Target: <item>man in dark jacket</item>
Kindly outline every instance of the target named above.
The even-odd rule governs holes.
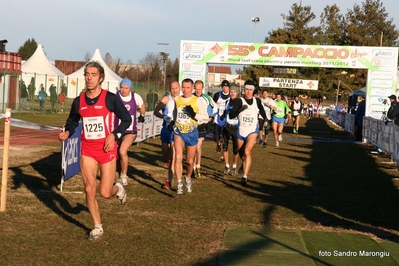
[[[391,120],[397,125],[399,126],[399,105],[396,98],[397,98],[396,95],[392,95],[388,97],[390,99],[391,105],[389,109],[388,110],[387,114],[387,118]]]

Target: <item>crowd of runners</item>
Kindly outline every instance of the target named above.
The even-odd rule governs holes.
[[[271,94],[265,89],[260,92],[253,81],[247,80],[244,84],[243,94],[235,87],[230,85],[229,81],[225,80],[221,82],[221,89],[212,96],[204,93],[204,83],[199,80],[184,79],[180,85],[177,81],[171,83],[170,90],[157,105],[154,112],[155,116],[163,119],[163,123],[160,137],[162,144],[162,157],[168,169],[167,179],[162,188],[171,189],[174,175],[177,180],[177,195],[193,192],[191,177],[198,178],[202,177],[201,167],[202,143],[207,135],[212,136],[216,146],[216,152],[220,154],[220,161],[224,163],[223,174],[232,176],[241,175],[241,185],[246,186],[248,182],[248,176],[252,161],[252,150],[257,143],[264,148],[267,148],[269,131],[273,132],[276,148],[283,139],[282,133],[285,125],[292,121],[293,133],[298,134],[300,119],[304,112],[304,105],[297,95],[292,100],[280,93]],[[184,149],[186,153],[186,173],[183,175],[183,159]],[[229,148],[232,155],[232,161],[230,161]],[[240,167],[236,167],[240,161]]]
[[[252,151],[257,142],[266,149],[269,131],[273,131],[276,146],[279,147],[282,137],[283,128],[289,121],[293,121],[293,131],[298,134],[300,117],[304,110],[304,106],[297,96],[291,100],[279,93],[269,95],[266,89],[260,93],[253,80],[247,80],[244,84],[244,90],[242,94],[226,80],[222,81],[220,91],[211,96],[204,92],[204,84],[201,80],[194,81],[187,78],[180,83],[174,80],[170,85],[170,90],[156,105],[154,115],[163,120],[160,138],[161,142],[162,158],[168,169],[167,179],[162,188],[171,189],[173,184],[173,178],[176,177],[176,193],[180,195],[194,191],[191,178],[200,178],[203,174],[201,170],[202,143],[207,135],[212,133],[216,146],[216,152],[220,153],[220,161],[224,163],[223,174],[235,176],[241,174],[241,184],[246,187],[252,160]],[[86,85],[86,91],[73,100],[70,114],[65,124],[65,130],[59,134],[59,140],[64,141],[73,134],[81,119],[83,124],[80,167],[86,194],[86,202],[95,227],[89,234],[89,240],[98,239],[104,234],[97,197],[97,171],[101,172],[99,192],[102,197],[107,199],[116,195],[121,205],[125,203],[127,197],[125,189],[128,184],[128,149],[137,137],[137,124],[145,122],[144,116],[146,109],[142,97],[132,91],[132,81],[126,78],[121,81],[119,91],[115,94],[102,89],[101,84],[105,77],[104,68],[97,62],[90,62],[86,64],[84,72]],[[229,147],[231,145],[232,161],[229,161]],[[115,183],[115,172],[120,176]],[[240,168],[236,169],[240,159]],[[183,172],[184,161],[186,168]]]

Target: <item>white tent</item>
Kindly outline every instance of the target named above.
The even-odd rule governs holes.
[[[101,86],[102,88],[110,91],[114,93],[119,86],[119,82],[123,79],[110,69],[104,61],[100,53],[99,49],[96,49],[94,54],[90,60],[91,61],[97,61],[103,66],[105,74],[105,78]],[[85,66],[81,67],[81,68],[67,76],[68,86],[68,97],[72,98],[77,96],[85,87],[84,70]]]
[[[37,94],[40,83],[47,89],[51,84],[55,84],[59,91],[61,81],[59,80],[64,78],[65,74],[63,73],[49,61],[43,50],[42,44],[39,44],[36,50],[32,56],[26,61],[22,65],[22,78],[25,82],[26,85],[28,85],[33,77],[35,80],[36,91],[35,94]]]

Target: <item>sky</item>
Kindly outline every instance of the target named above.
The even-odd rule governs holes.
[[[180,40],[190,40],[232,42],[262,42],[269,31],[284,27],[281,14],[288,14],[293,4],[301,2],[297,0],[280,0],[276,1],[258,0],[237,1],[225,0],[207,0],[197,1],[175,0],[78,0],[2,0],[0,7],[0,39],[7,39],[8,43],[6,47],[7,51],[16,52],[28,39],[33,38],[42,45],[49,61],[62,60],[84,61],[86,53],[91,57],[98,48],[103,57],[109,52],[113,59],[120,58],[124,64],[128,62],[136,64],[148,53],[168,52],[172,61],[179,57],[179,50]],[[348,9],[352,9],[355,4],[361,5],[365,0],[302,0],[302,5],[311,7],[316,16],[315,22],[319,23],[319,17],[327,5],[337,4],[342,14],[346,14]],[[380,2],[399,30],[399,13],[397,12],[398,0],[384,0]],[[259,17],[260,21],[256,23],[252,22],[252,17]],[[166,43],[169,45],[161,45],[157,43]]]

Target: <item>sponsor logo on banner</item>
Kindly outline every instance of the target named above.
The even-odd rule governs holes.
[[[374,87],[391,88],[393,84],[392,81],[393,80],[384,80],[372,79],[371,82],[371,86]]]
[[[204,51],[204,44],[200,43],[183,43],[183,50],[185,51],[196,52],[200,52]]]
[[[184,53],[183,56],[185,60],[202,60],[204,57],[202,53]]]
[[[394,52],[390,50],[382,49],[376,49],[374,50],[373,51],[373,56],[376,57],[390,58],[394,57]]]
[[[188,78],[196,80],[201,79],[202,79],[202,73],[192,72],[184,72],[182,73],[183,79]]]
[[[371,71],[371,78],[382,79],[391,79],[393,78],[393,74],[392,72],[384,71]]]
[[[198,72],[202,72],[203,70],[203,65],[194,64],[184,63],[182,66],[183,71],[189,71]]]
[[[372,66],[381,67],[390,67],[394,66],[394,60],[392,59],[382,59],[376,58],[378,59],[373,59],[372,62]]]

